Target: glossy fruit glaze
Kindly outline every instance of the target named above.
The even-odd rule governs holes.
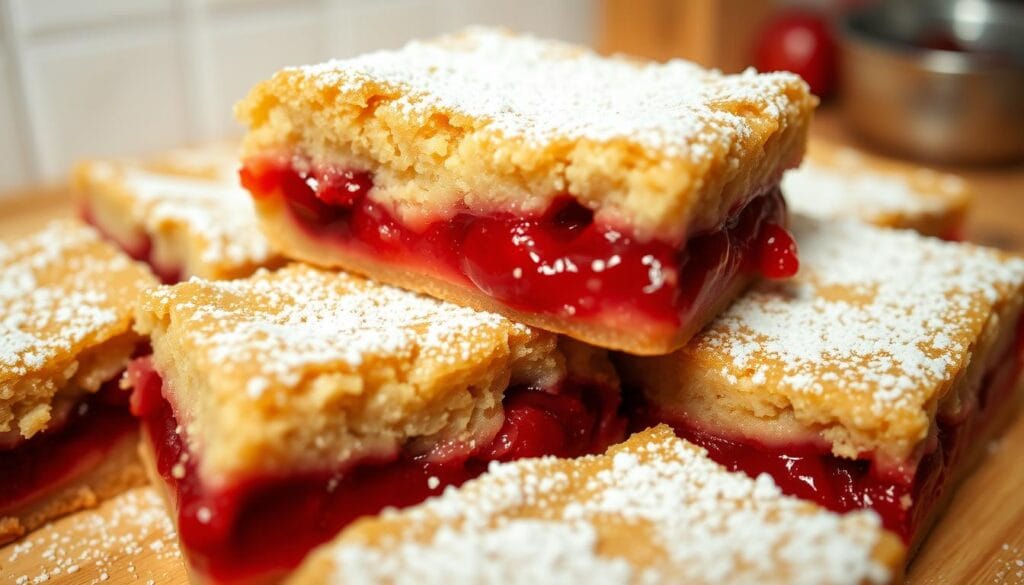
[[[144,432],[155,453],[157,469],[175,498],[180,539],[194,569],[213,583],[251,583],[271,579],[296,566],[312,548],[334,536],[344,526],[361,516],[377,513],[386,506],[401,507],[412,505],[482,473],[490,461],[506,461],[522,457],[544,455],[574,456],[601,451],[624,437],[625,421],[618,413],[619,391],[610,388],[568,383],[555,394],[521,386],[508,390],[504,403],[506,420],[493,441],[474,450],[453,455],[444,460],[398,452],[391,457],[358,461],[343,469],[283,477],[254,477],[241,479],[215,491],[207,489],[196,474],[197,454],[189,452],[170,404],[162,396],[162,381],[145,357],[132,365],[134,384],[132,411],[143,420]]]
[[[878,512],[886,528],[898,534],[909,544],[936,504],[959,472],[958,464],[969,460],[971,451],[990,430],[990,424],[1011,400],[1024,365],[1024,318],[1018,326],[1016,343],[984,378],[978,394],[977,403],[955,417],[938,417],[936,439],[927,441],[924,452],[914,468],[904,475],[881,472],[869,458],[854,460],[836,457],[810,445],[795,445],[785,448],[764,445],[751,441],[730,440],[701,429],[687,421],[652,411],[642,405],[630,405],[632,427],[639,429],[663,422],[673,426],[678,435],[707,449],[710,457],[731,470],[740,470],[753,477],[763,473],[769,474],[784,493],[814,501],[837,512],[871,508]]]
[[[101,223],[87,205],[83,205],[79,210],[79,214],[83,221],[89,224],[107,240],[112,243],[133,259],[147,264],[159,280],[164,284],[174,284],[183,280],[183,271],[181,267],[164,265],[156,261],[156,257],[153,251],[152,239],[146,234],[138,235],[129,242],[117,237]]]
[[[242,183],[260,203],[278,197],[294,222],[311,238],[363,257],[423,273],[473,288],[513,309],[583,319],[643,320],[676,329],[710,308],[740,275],[760,274],[777,279],[793,275],[798,267],[795,245],[783,226],[786,220],[785,206],[777,187],[753,198],[718,229],[692,237],[682,246],[659,240],[642,242],[627,233],[594,220],[593,212],[568,196],[558,197],[543,214],[526,216],[502,212],[484,216],[464,212],[414,232],[372,198],[373,176],[363,172],[316,169],[301,172],[293,165],[274,160],[249,159],[241,171]]]
[[[137,430],[137,421],[128,413],[127,403],[128,393],[118,388],[115,379],[106,384],[98,393],[85,399],[73,407],[60,426],[52,427],[9,449],[0,449],[0,514],[27,504],[44,496],[98,465],[122,441]]]

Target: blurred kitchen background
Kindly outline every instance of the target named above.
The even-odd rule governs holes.
[[[255,82],[283,66],[352,55],[372,49],[394,47],[411,38],[429,36],[476,23],[502,25],[513,29],[653,58],[685,57],[732,72],[757,63],[766,68],[788,68],[792,62],[820,93],[831,94],[837,82],[834,33],[843,15],[872,3],[854,0],[784,1],[754,0],[0,0],[0,193],[62,179],[73,162],[83,157],[138,154],[239,134],[231,114],[232,105]],[[1016,81],[996,80],[997,98],[962,94],[950,84],[941,104],[970,100],[969,110],[988,111],[1016,98],[1018,107],[1001,127],[1011,150],[1024,140],[1024,102],[1019,72]],[[887,87],[915,73],[873,62],[867,66],[877,72],[867,87]],[[929,6],[953,6],[969,19],[990,18],[984,0],[933,1]],[[922,41],[951,54],[965,49],[945,31]],[[927,139],[936,144],[949,142],[939,130],[924,128]],[[877,119],[884,108],[874,102],[858,114]],[[917,2],[894,2],[913,7],[911,17],[929,12]],[[969,128],[986,133],[984,117],[978,117]],[[956,32],[978,39],[981,33],[968,27]],[[1003,1],[1020,10],[1024,2]]]

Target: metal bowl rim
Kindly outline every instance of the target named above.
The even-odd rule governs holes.
[[[850,11],[840,19],[839,31],[841,44],[850,43],[883,55],[919,65],[923,69],[933,72],[948,74],[977,74],[981,73],[1023,75],[1024,71],[1012,64],[994,62],[990,59],[973,53],[920,47],[882,36],[854,25],[859,16],[875,12],[877,7]]]

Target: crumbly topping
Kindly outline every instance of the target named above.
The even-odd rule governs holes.
[[[892,163],[885,165],[874,158],[848,148],[831,147],[821,143],[811,143],[809,155],[800,168],[786,173],[782,183],[783,192],[792,210],[803,215],[819,218],[854,218],[886,226],[912,226],[923,217],[961,213],[966,203],[968,192],[966,183],[956,176],[937,173],[931,170]]]
[[[131,490],[110,500],[97,509],[79,513],[44,527],[18,542],[0,550],[0,582],[25,585],[72,580],[76,583],[126,582],[151,583],[184,582],[185,574],[173,526],[156,491],[148,487]]]
[[[462,35],[435,42],[411,42],[399,50],[378,52],[301,68],[300,72],[342,92],[356,91],[371,83],[404,89],[392,104],[409,116],[428,116],[439,110],[485,120],[489,129],[539,145],[556,140],[588,140],[599,142],[627,138],[645,147],[661,151],[668,157],[686,157],[696,164],[709,161],[715,151],[727,150],[753,131],[748,118],[718,107],[719,102],[743,101],[751,104],[769,119],[781,119],[793,103],[783,91],[795,81],[791,73],[756,74],[752,69],[738,75],[725,75],[679,59],[664,63],[645,63],[619,58],[605,58],[580,47],[485,29],[471,29]]]
[[[719,369],[730,388],[753,397],[763,395],[783,399],[805,423],[827,424],[837,420],[849,428],[874,433],[880,441],[902,441],[908,447],[925,438],[934,406],[968,364],[992,321],[1007,304],[1019,306],[1024,279],[1024,259],[1014,258],[987,249],[922,237],[910,232],[878,229],[864,224],[797,219],[793,230],[800,247],[801,271],[791,282],[761,284],[730,307],[681,353],[683,361],[711,374]],[[1013,328],[1015,324],[995,322],[995,327]]]
[[[523,583],[767,583],[848,584],[888,582],[902,552],[894,537],[881,531],[879,518],[871,511],[840,516],[783,494],[766,474],[753,480],[740,473],[731,473],[709,459],[705,451],[675,437],[666,426],[640,433],[603,455],[569,460],[546,458],[491,465],[488,474],[414,508],[361,521],[312,558],[295,576],[293,583]]]
[[[200,352],[229,376],[254,363],[260,375],[248,378],[245,385],[251,394],[276,384],[296,385],[310,369],[327,366],[343,371],[357,371],[364,362],[382,359],[434,361],[449,365],[468,361],[486,352],[489,339],[475,332],[511,327],[527,332],[526,326],[513,325],[500,315],[476,311],[342,273],[324,272],[297,264],[277,273],[259,272],[253,279],[216,282],[194,280],[179,287],[165,287],[153,292],[148,302],[164,306],[182,321],[175,323]],[[197,302],[196,293],[201,293],[203,302]]]
[[[189,274],[210,278],[233,277],[244,275],[275,260],[275,254],[259,228],[251,197],[238,183],[236,158],[228,158],[223,147],[177,151],[165,154],[163,158],[152,162],[118,161],[99,161],[83,164],[78,171],[78,182],[87,205],[94,207],[101,205],[100,199],[112,198],[127,221],[154,240],[158,250],[178,246],[176,262],[183,263]]]
[[[564,376],[565,361],[553,335],[513,323],[506,318],[453,305],[349,275],[294,264],[275,272],[261,271],[245,280],[211,282],[196,280],[152,292],[141,304],[139,319],[141,331],[152,334],[155,361],[193,448],[201,453],[204,472],[223,478],[234,472],[334,464],[365,450],[387,452],[414,438],[463,441],[498,430],[502,394],[510,383],[555,384]]]
[[[44,428],[49,418],[49,402],[65,382],[75,375],[80,354],[130,331],[132,313],[131,304],[140,292],[154,284],[147,270],[102,241],[92,229],[73,222],[54,222],[42,230],[22,239],[0,244],[0,432],[9,430],[13,420],[23,418],[21,433],[28,436]]]
[[[370,196],[391,206],[402,219],[412,224],[462,209],[532,211],[543,209],[554,196],[568,192],[596,211],[598,220],[627,226],[640,237],[683,238],[688,230],[719,224],[734,205],[778,181],[782,170],[798,162],[815,100],[799,77],[786,73],[724,75],[681,60],[658,63],[600,56],[586,48],[493,30],[476,28],[428,42],[411,42],[403,48],[282,71],[259,86],[238,107],[238,116],[253,129],[246,141],[246,154],[292,154],[296,148],[315,162],[358,166],[374,172],[375,184]]]

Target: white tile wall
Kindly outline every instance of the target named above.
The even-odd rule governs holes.
[[[205,138],[237,134],[243,130],[233,120],[232,107],[256,83],[282,67],[319,61],[327,57],[323,14],[318,10],[275,10],[269,12],[243,16],[213,15],[207,19],[206,28],[200,42],[204,44],[200,59],[208,60],[202,74],[207,76],[205,96],[198,101],[205,121],[203,132]]]
[[[134,17],[166,16],[172,11],[172,0],[12,0],[15,25],[24,32],[34,33],[106,23],[117,20]]]
[[[383,48],[398,48],[410,39],[433,36],[458,28],[448,23],[449,7],[454,1],[420,0],[379,0],[375,2],[363,0],[342,0],[332,5],[330,19],[333,30],[345,30],[347,34],[331,34],[331,54],[338,56],[352,55]]]
[[[63,178],[74,161],[87,156],[136,154],[241,132],[233,120],[231,108],[255,82],[283,66],[324,60],[381,48],[396,47],[410,39],[434,35],[474,23],[493,24],[579,42],[592,41],[597,0],[0,0],[0,193],[16,185]]]
[[[189,139],[181,54],[173,30],[164,22],[141,30],[131,29],[124,33],[109,31],[100,38],[90,36],[50,41],[29,47],[25,54],[24,87],[29,118],[36,140],[36,157],[45,178],[59,178],[76,159],[89,156],[151,151]]]
[[[12,98],[15,94],[7,58],[0,50],[0,190],[12,189],[29,181],[33,175],[32,169],[28,167],[28,159],[24,156],[19,132],[20,126],[16,105]]]

